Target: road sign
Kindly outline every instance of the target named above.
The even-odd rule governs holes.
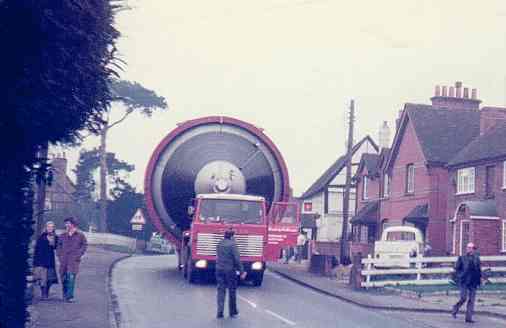
[[[143,229],[143,225],[141,224],[132,224],[132,230],[137,231],[142,231]]]
[[[136,225],[142,225],[146,224],[146,221],[141,209],[137,209],[136,213],[134,215],[130,221],[131,224]]]

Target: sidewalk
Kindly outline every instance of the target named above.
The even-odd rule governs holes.
[[[306,265],[294,264],[284,264],[270,262],[267,267],[272,271],[275,272],[288,279],[319,292],[362,307],[374,309],[419,312],[444,313],[450,313],[451,305],[457,302],[457,295],[443,296],[441,295],[424,297],[420,298],[411,296],[407,294],[402,294],[389,290],[380,289],[362,290],[352,290],[345,281],[341,282],[334,279],[313,274],[308,272]],[[475,308],[477,314],[489,315],[504,318],[506,318],[506,300],[503,295],[499,294],[490,295],[478,292]]]
[[[110,268],[114,262],[128,255],[127,254],[109,251],[93,246],[89,246],[88,250],[83,258],[76,284],[76,289],[75,293],[76,299],[76,303],[66,303],[62,302],[61,284],[52,286],[48,300],[39,301],[38,297],[40,293],[35,292],[34,304],[29,310],[32,316],[32,323],[31,327],[42,328],[107,328],[111,326],[111,321],[109,317],[110,306],[109,295],[109,278]]]

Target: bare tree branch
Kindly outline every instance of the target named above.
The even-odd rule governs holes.
[[[123,116],[118,120],[111,124],[107,126],[107,129],[109,129],[113,127],[118,124],[119,124],[125,120],[133,111],[129,110],[127,110]]]

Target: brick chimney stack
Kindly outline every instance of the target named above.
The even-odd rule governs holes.
[[[483,107],[480,112],[480,135],[482,135],[488,131],[492,129],[499,123],[506,123],[506,107]]]
[[[386,148],[390,147],[390,139],[391,133],[390,128],[387,121],[384,121],[380,128],[379,133],[379,144],[380,148]]]
[[[455,110],[479,110],[479,106],[482,100],[477,99],[477,90],[472,88],[471,93],[471,98],[467,87],[463,88],[463,82],[457,81],[454,86],[446,87],[448,86],[436,86],[434,95],[431,99],[433,107],[437,108]]]

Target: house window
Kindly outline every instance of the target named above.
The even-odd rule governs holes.
[[[383,185],[383,197],[388,197],[389,195],[389,183],[390,185],[389,177],[386,173],[384,176]]]
[[[368,199],[367,193],[368,181],[368,177],[366,176],[364,176],[363,183],[363,190],[362,199],[366,200],[367,199]]]
[[[495,167],[493,166],[486,166],[485,190],[485,194],[486,198],[493,198],[494,196],[494,191],[495,171]]]
[[[505,252],[506,252],[506,220],[503,220],[502,223],[502,251]]]
[[[503,188],[505,188],[506,190],[506,161],[504,161],[503,164]]]
[[[415,173],[415,169],[413,164],[408,164],[406,168],[406,193],[410,194],[414,193],[414,185]]]
[[[459,169],[457,172],[457,194],[474,193],[475,189],[475,169],[476,168],[472,167],[471,168],[467,168]]]

